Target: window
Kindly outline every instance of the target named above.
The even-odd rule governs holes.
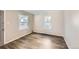
[[[43,25],[45,29],[51,29],[52,28],[51,23],[51,16],[47,16],[44,18]]]
[[[19,21],[20,19],[19,25],[19,29],[22,30],[29,28],[28,27],[29,19],[28,21],[28,16],[23,15],[19,15]]]

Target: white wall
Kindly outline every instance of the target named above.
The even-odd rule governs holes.
[[[35,15],[34,26],[33,28],[34,32],[43,33],[54,35],[60,36],[64,36],[64,22],[63,15],[63,11],[50,11],[46,14],[42,15]],[[51,23],[52,29],[50,30],[46,30],[43,28],[42,21],[44,20],[44,16],[51,16],[52,18],[52,22]]]
[[[4,35],[4,44],[8,43],[17,39],[31,33],[32,31],[32,25],[33,15],[23,11],[19,11],[11,10],[7,10],[5,11],[4,12],[4,30],[5,28]],[[19,30],[19,23],[20,19],[19,21],[19,15],[24,15],[29,16],[29,29]]]
[[[64,14],[64,19],[65,21],[64,20],[65,28],[65,39],[67,44],[69,48],[79,48],[79,11],[75,10],[77,11],[65,11]]]

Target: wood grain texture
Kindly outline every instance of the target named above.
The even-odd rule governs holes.
[[[60,37],[49,35],[36,33],[31,33],[33,34],[30,34],[21,38],[16,40],[1,47],[0,48],[3,49],[67,49],[68,48],[66,44],[64,39],[61,37]]]

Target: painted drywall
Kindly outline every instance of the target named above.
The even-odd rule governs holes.
[[[64,20],[63,15],[63,11],[48,11],[48,13],[37,15],[35,15],[34,22],[33,30],[34,32],[43,33],[54,35],[60,36],[64,36],[64,22],[63,18]],[[44,16],[51,16],[52,18],[51,24],[52,28],[53,29],[49,30],[44,29],[43,25],[42,24],[43,19],[44,21]]]
[[[32,25],[33,15],[23,11],[18,11],[12,10],[14,11],[10,10],[6,10],[5,12],[4,10],[4,30],[5,28],[4,35],[4,44],[8,43],[17,39],[31,33],[32,31]],[[19,15],[24,15],[29,16],[29,29],[19,30]]]
[[[75,10],[71,11],[64,11],[64,18],[65,22],[64,20],[65,28],[65,39],[67,44],[69,48],[74,48],[75,49],[79,48],[79,11]]]
[[[4,11],[1,10],[0,13],[0,46],[4,44]]]
[[[1,18],[2,14],[1,16],[1,10],[0,13],[0,43],[1,43]],[[1,45],[1,44],[0,44],[0,45]]]

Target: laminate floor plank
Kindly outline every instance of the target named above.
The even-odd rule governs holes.
[[[53,35],[48,35],[36,33],[31,33],[33,34],[27,35],[21,38],[7,44],[1,47],[0,48],[3,49],[68,49],[68,48],[65,42],[64,38],[52,36]]]

